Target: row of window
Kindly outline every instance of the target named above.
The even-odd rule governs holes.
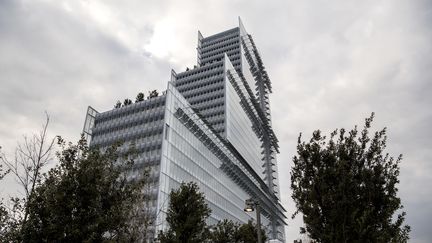
[[[213,116],[211,117],[207,117],[203,118],[205,119],[211,124],[214,126],[215,125],[220,124],[225,122],[225,117],[223,116]]]
[[[158,125],[152,126],[147,126],[138,127],[134,129],[128,128],[122,130],[114,131],[110,131],[100,135],[93,137],[91,141],[91,145],[106,146],[110,145],[118,141],[123,141],[132,140],[143,137],[148,136],[152,136],[157,134],[161,134],[163,130],[163,123],[159,123]]]
[[[177,78],[176,82],[180,84],[182,84],[185,82],[189,81],[188,78],[191,77],[200,77],[199,75],[202,74],[201,76],[205,73],[207,75],[212,76],[220,74],[220,70],[223,66],[223,64],[217,64],[219,65],[215,65],[208,68],[204,68],[199,70],[200,71],[187,73],[184,75],[178,75]]]
[[[192,91],[192,92],[198,89],[217,84],[223,81],[224,81],[223,76],[221,75],[217,76],[211,77],[203,77],[203,79],[195,79],[190,82],[183,84],[180,86],[176,86],[177,90],[183,94],[187,93]]]
[[[239,42],[240,41],[236,40],[234,41],[233,41],[223,45],[219,45],[214,47],[209,50],[202,50],[201,53],[201,58],[205,58],[205,57],[213,55],[217,50],[224,49],[228,47],[240,48],[239,47]]]
[[[131,179],[137,179],[142,177],[144,173],[143,174],[144,170],[148,170],[147,171],[146,184],[143,193],[145,193],[148,201],[150,199],[157,199],[157,194],[158,190],[157,186],[152,186],[158,184],[160,172],[159,173],[160,163],[157,164],[153,165],[147,165],[143,166],[142,164],[134,164],[134,167],[129,171],[128,176]],[[147,183],[151,183],[150,185],[148,184]],[[159,159],[160,161],[160,157],[159,155]]]
[[[136,146],[136,149],[139,151],[142,158],[146,158],[152,156],[156,156],[161,154],[162,141],[161,140],[151,143],[143,144]]]
[[[212,99],[209,98],[202,100],[195,101],[191,102],[191,105],[196,109],[202,110],[205,109],[216,108],[220,106],[223,106],[225,102],[225,99],[223,95],[221,96],[219,96]]]
[[[238,57],[232,57],[239,54],[239,48],[237,47],[238,48],[234,48],[227,50],[222,50],[211,55],[201,58],[201,62],[203,63],[207,63],[214,60],[218,58],[225,53],[226,53],[228,57],[229,57],[231,61],[235,59],[238,59]]]
[[[208,110],[223,110],[225,106],[225,99],[224,99],[217,102],[206,102],[198,103],[193,105],[193,108],[199,111],[200,112]]]
[[[198,80],[196,81],[201,81],[193,84],[187,85],[176,86],[177,90],[183,94],[186,92],[187,92],[196,88],[200,88],[212,85],[217,84],[224,81],[224,79],[222,78],[220,78],[216,79],[212,78],[210,79]]]
[[[177,81],[180,81],[180,79],[183,79],[188,77],[197,75],[198,74],[207,72],[215,69],[222,68],[223,66],[223,64],[220,64],[216,65],[209,65],[204,67],[204,66],[200,68],[193,69],[189,71],[183,72],[184,73],[177,74]]]
[[[209,40],[203,39],[201,46],[203,48],[217,44],[223,43],[236,38],[239,38],[239,34],[238,31],[237,31],[230,34],[228,34],[215,39]]]
[[[160,108],[145,112],[136,113],[128,116],[117,118],[112,119],[101,122],[99,122],[94,126],[93,127],[93,132],[98,132],[96,131],[102,130],[113,127],[122,126],[128,126],[131,124],[141,124],[143,123],[150,122],[163,119],[164,114],[165,110],[164,107],[160,107]]]
[[[220,105],[213,106],[212,102],[213,103],[220,103],[221,100],[224,101],[224,96],[223,94],[221,95],[217,95],[210,97],[209,97],[205,99],[193,100],[191,101],[191,105],[195,108],[202,107],[202,105],[209,104],[210,104],[208,108],[207,106],[205,109],[214,108]],[[202,110],[203,108],[199,109]]]
[[[224,89],[224,84],[222,83],[223,84],[219,84],[212,86],[214,87],[203,87],[205,88],[200,87],[193,90],[191,90],[195,92],[189,92],[189,93],[184,95],[184,97],[188,100],[192,98],[197,97],[204,95],[211,94],[216,92],[221,91]]]
[[[124,132],[129,132],[133,131],[136,132],[140,132],[144,128],[151,127],[159,125],[162,121],[164,119],[161,119],[157,120],[153,120],[155,121],[145,123],[135,122],[129,124],[123,125],[125,124],[121,124],[118,126],[109,127],[105,129],[93,133],[93,136],[104,135],[106,135],[110,133],[117,132],[124,130],[126,131]]]
[[[223,115],[225,114],[224,109],[220,110],[202,110],[198,112],[204,117],[209,117]]]
[[[221,72],[217,74],[219,76],[212,76],[214,77],[208,76],[206,76],[201,79],[194,79],[176,86],[179,92],[183,93],[194,89],[199,88],[221,82],[223,81],[223,76],[220,75],[224,72]]]
[[[164,110],[160,110],[162,111],[156,113],[152,112],[151,114],[147,114],[130,117],[128,117],[124,120],[115,122],[113,121],[107,124],[100,124],[94,127],[92,131],[94,136],[95,135],[99,135],[108,132],[110,132],[141,125],[146,124],[149,126],[154,122],[159,122],[159,121],[164,119]]]
[[[233,37],[235,38],[224,39],[224,40],[217,43],[211,45],[203,46],[199,47],[198,50],[201,54],[206,52],[210,52],[222,47],[230,46],[230,45],[242,43],[240,38],[238,38],[238,36]]]
[[[157,149],[158,150],[147,151],[149,152],[143,152],[139,154],[138,155],[134,160],[135,163],[134,164],[133,169],[143,169],[149,167],[149,166],[160,165],[161,155],[161,150]]]
[[[96,117],[95,125],[102,122],[110,120],[127,116],[135,113],[147,111],[160,107],[165,105],[165,98],[167,97],[163,96],[165,97],[159,97],[151,99],[150,101],[154,99],[156,101],[152,102],[141,102],[133,104],[128,106],[102,113],[99,113]],[[144,104],[139,104],[142,103]]]
[[[237,68],[240,63],[240,59],[241,59],[240,55],[234,54],[232,56],[228,55],[228,57],[231,62],[233,66]],[[205,63],[209,63],[210,61],[210,63],[214,61],[218,61],[216,62],[222,61],[222,60],[224,56],[223,55],[219,55],[221,56],[215,59],[208,60],[207,59],[204,63],[205,66]]]
[[[133,142],[134,144],[138,144],[147,143],[151,141],[155,141],[161,139],[161,136],[159,132],[158,134],[142,136],[141,137],[137,137],[135,140],[131,141],[131,143]]]
[[[136,164],[137,168],[139,167],[143,168],[147,167],[151,165],[158,165],[160,164],[161,154],[161,146],[158,146],[154,147],[147,147],[135,150],[140,153],[139,154],[140,157],[134,159],[138,162]]]

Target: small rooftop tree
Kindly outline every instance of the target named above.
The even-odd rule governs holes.
[[[159,94],[157,90],[154,90],[150,92],[149,93],[148,99],[150,99],[158,96]]]
[[[139,92],[136,97],[135,103],[137,103],[143,101],[144,101],[144,97],[145,99],[144,94],[145,93]]]
[[[130,99],[125,99],[123,103],[123,106],[127,106],[133,103],[132,102]]]
[[[115,105],[114,108],[116,109],[121,107],[121,105],[122,105],[120,101],[118,100]]]

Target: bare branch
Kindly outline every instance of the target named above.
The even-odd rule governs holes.
[[[48,128],[50,120],[49,116],[45,111],[46,119],[42,126],[41,131],[30,137],[24,136],[23,138],[23,142],[18,144],[15,150],[14,157],[12,161],[7,158],[5,154],[1,153],[0,156],[0,162],[5,165],[14,176],[16,180],[22,187],[25,194],[24,201],[25,206],[36,186],[42,179],[42,169],[53,159],[52,152],[55,140],[55,136],[53,139],[48,139]],[[23,223],[26,221],[28,213],[27,207],[25,207],[24,212]]]

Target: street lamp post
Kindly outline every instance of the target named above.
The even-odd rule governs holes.
[[[247,199],[245,202],[245,207],[244,211],[247,212],[253,212],[256,208],[256,216],[257,224],[256,228],[257,231],[258,243],[262,243],[261,228],[261,219],[260,207],[259,202],[253,199]]]

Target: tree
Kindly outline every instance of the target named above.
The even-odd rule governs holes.
[[[118,100],[115,105],[114,108],[116,109],[120,108],[122,104],[120,104],[122,103]]]
[[[293,159],[294,165],[291,172],[291,187],[293,191],[292,197],[296,204],[297,209],[293,217],[299,212],[303,214],[303,218],[306,228],[301,228],[301,233],[307,232],[311,240],[318,242],[406,242],[409,238],[410,227],[403,224],[406,215],[403,211],[395,217],[395,212],[403,208],[401,201],[397,194],[397,188],[399,172],[399,164],[402,159],[402,154],[396,159],[383,152],[386,147],[386,128],[376,132],[373,137],[369,138],[369,130],[374,117],[374,112],[370,117],[366,119],[364,128],[359,132],[356,127],[347,133],[344,129],[336,130],[332,132],[328,141],[319,130],[314,132],[309,142],[302,142],[300,133],[297,148],[297,154]]]
[[[256,224],[251,221],[253,220],[249,220],[247,224],[242,224],[238,229],[238,236],[239,242],[244,243],[254,242],[258,242],[258,239],[257,228]],[[266,242],[267,238],[266,234],[264,229],[261,228],[261,230],[262,242]]]
[[[137,94],[135,102],[136,103],[143,101],[144,101],[144,93],[141,92]]]
[[[31,136],[31,137],[24,136],[24,142],[18,144],[17,148],[15,150],[15,155],[11,160],[4,153],[0,153],[0,162],[8,167],[7,172],[11,172],[22,189],[24,194],[24,198],[11,198],[12,208],[8,215],[3,215],[3,219],[4,231],[8,231],[8,235],[16,234],[20,234],[19,231],[22,231],[22,227],[26,222],[28,217],[29,211],[27,202],[35,189],[42,181],[42,170],[53,158],[52,154],[55,138],[48,138],[48,129],[50,118],[46,112],[46,120],[40,132]]]
[[[182,183],[179,188],[179,189],[171,191],[170,196],[170,200],[166,219],[169,226],[169,229],[165,232],[159,232],[159,240],[163,243],[200,243],[205,241],[208,236],[208,229],[206,225],[206,219],[210,216],[211,210],[205,202],[205,198],[203,193],[199,192],[199,189],[196,183],[191,182],[187,183]]]
[[[248,223],[244,224],[235,223],[232,221],[226,219],[222,221],[219,221],[216,225],[212,227],[209,238],[211,243],[244,243],[257,242],[258,240],[257,229],[256,225],[252,221],[248,221]],[[264,229],[261,229],[262,233],[262,241],[265,242],[267,238]]]
[[[118,152],[119,144],[109,147],[103,152],[97,148],[89,149],[83,137],[76,145],[70,143],[66,144],[60,137],[58,143],[62,150],[56,154],[60,163],[49,171],[44,182],[35,189],[28,202],[29,216],[23,227],[22,241],[27,242],[97,242],[106,241],[127,242],[138,241],[141,237],[132,223],[141,223],[133,212],[137,204],[142,202],[142,195],[141,191],[145,183],[145,175],[135,180],[128,180],[128,173],[134,164],[133,157],[129,154],[123,155]]]
[[[9,231],[9,223],[8,225],[9,220],[9,216],[8,211],[3,202],[3,199],[1,199],[0,202],[0,240],[4,241],[3,238],[3,236],[7,234]],[[11,170],[7,170],[5,171],[2,164],[0,164],[0,182],[10,171]],[[1,146],[0,148],[1,150]]]
[[[147,98],[148,99],[152,99],[150,98],[158,97],[159,93],[158,94],[157,90],[154,90],[150,92],[149,90],[149,94]]]
[[[240,242],[239,229],[240,225],[238,223],[234,223],[233,221],[225,219],[226,220],[220,221],[219,221],[216,225],[212,227],[210,235],[210,241],[213,243],[238,243]]]
[[[3,202],[4,201],[0,202],[0,242],[21,242],[21,236],[22,228],[23,216],[25,209],[25,205],[22,199],[16,197],[11,199],[10,205],[6,206]]]
[[[3,153],[0,154],[0,161],[7,166],[9,171],[13,174],[24,191],[26,202],[41,179],[41,169],[45,166],[53,159],[52,155],[52,151],[55,140],[55,138],[49,139],[47,138],[48,127],[50,119],[48,114],[46,114],[46,120],[42,127],[42,131],[30,137],[24,136],[24,143],[19,143],[15,151],[15,157],[11,160]]]
[[[127,106],[133,103],[132,102],[130,99],[125,99],[123,103],[123,106]]]
[[[0,164],[0,180],[2,180],[10,171],[10,169],[4,170],[3,168],[3,164]],[[1,154],[0,155],[0,160],[3,158]],[[1,151],[1,147],[0,145],[0,149]]]

